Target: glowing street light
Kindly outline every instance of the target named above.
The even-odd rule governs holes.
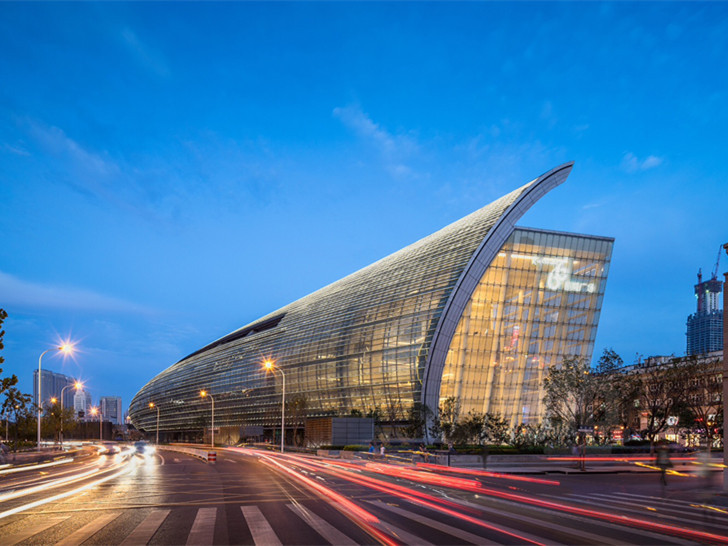
[[[156,445],[160,444],[159,443],[159,424],[160,410],[159,406],[154,403],[155,402],[150,402],[149,404],[149,408],[153,410],[156,406],[157,415],[156,430]]]
[[[214,399],[211,394],[204,390],[200,390],[200,396],[203,398],[209,396],[212,404],[211,425],[211,447],[215,448],[214,447]]]
[[[285,423],[285,375],[282,369],[276,366],[272,360],[268,359],[263,362],[264,368],[268,371],[272,372],[277,371],[281,373],[282,379],[282,391],[281,414],[281,453],[285,452],[284,451]]]
[[[63,395],[65,390],[70,387],[74,388],[77,391],[83,388],[83,384],[77,380],[72,385],[68,385],[64,386],[61,390],[60,401],[61,412],[60,425],[60,442],[62,447],[63,437],[63,423],[64,399]]]
[[[62,345],[52,349],[48,349],[40,354],[38,365],[38,401],[37,436],[37,450],[41,451],[41,425],[42,407],[41,374],[41,365],[43,356],[50,351],[58,350],[66,355],[71,355],[74,349],[73,344],[65,343]]]

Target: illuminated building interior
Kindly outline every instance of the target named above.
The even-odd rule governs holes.
[[[536,423],[542,419],[543,380],[549,366],[559,363],[564,355],[591,358],[613,241],[609,239],[517,228],[509,238],[480,281],[459,321],[455,335],[449,349],[441,385],[440,400],[453,396],[459,401],[462,412],[492,413],[506,418],[511,425]]]

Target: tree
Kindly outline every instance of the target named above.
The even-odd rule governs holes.
[[[562,424],[575,433],[585,427],[591,427],[597,424],[600,414],[600,409],[605,397],[601,395],[602,383],[596,375],[592,373],[588,361],[577,357],[564,357],[561,365],[550,368],[548,374],[544,379],[544,385],[545,391],[544,402],[549,420],[555,424]]]
[[[305,441],[305,421],[307,414],[307,399],[305,395],[299,394],[286,401],[286,417],[289,424],[293,429],[293,443],[297,446],[302,446]]]
[[[9,389],[18,383],[18,378],[14,374],[9,377],[3,378],[2,375],[3,369],[0,367],[0,395],[4,393]],[[4,321],[8,316],[7,312],[3,309],[0,308],[0,350],[4,349],[4,345],[3,341],[5,333],[2,329],[2,325]],[[0,364],[4,364],[4,357],[0,354]]]
[[[441,437],[444,441],[449,443],[453,441],[453,434],[460,415],[461,407],[459,401],[454,397],[447,397],[438,408],[438,414],[434,417],[430,432],[435,437]]]
[[[15,424],[14,433],[14,449],[17,450],[19,430],[22,424],[27,427],[28,414],[31,402],[31,395],[24,394],[14,387],[10,387],[5,393],[5,399],[2,405],[2,411],[4,415],[13,415]]]
[[[589,363],[586,359],[573,356],[564,358],[560,366],[550,368],[548,374],[544,379],[545,396],[544,402],[551,426],[564,429],[568,437],[576,437],[582,456],[580,467],[583,471],[585,467],[584,456],[585,452],[586,436],[583,430],[588,427],[592,428],[605,420],[610,412],[610,407],[614,400],[609,389],[610,382],[605,381],[605,375],[592,373]]]
[[[422,439],[425,435],[425,429],[428,418],[430,418],[432,414],[431,410],[426,406],[419,402],[415,402],[410,407],[408,412],[407,425],[403,428],[403,433],[406,438],[415,439]]]
[[[684,387],[688,379],[688,368],[679,365],[679,359],[673,358],[668,364],[657,364],[638,369],[635,374],[639,382],[639,410],[646,419],[646,425],[642,432],[652,445],[659,434],[668,427],[669,418],[677,415],[685,397]]]
[[[681,375],[684,381],[682,398],[681,403],[693,425],[706,440],[709,452],[715,439],[722,436],[723,411],[722,390],[722,360],[718,358],[706,359],[701,360],[694,356],[688,358],[680,366],[684,368]]]
[[[5,332],[2,328],[2,325],[5,319],[7,319],[8,315],[4,309],[0,308],[0,350],[4,349],[3,341]],[[0,356],[0,364],[4,363],[4,357]]]
[[[611,348],[605,348],[602,355],[597,362],[597,373],[602,374],[612,374],[620,370],[624,365],[623,359]]]
[[[43,435],[48,436],[52,434],[57,441],[61,442],[61,433],[64,429],[70,431],[75,423],[75,413],[73,408],[65,408],[61,409],[60,403],[56,402],[51,405],[46,407],[42,421]]]
[[[627,434],[632,430],[639,427],[639,411],[634,402],[639,398],[640,386],[634,375],[623,373],[624,361],[612,348],[606,348],[597,363],[596,373],[601,382],[602,398],[611,402],[602,406],[603,413],[601,417],[601,424],[608,438],[611,434],[611,430],[618,428]]]
[[[486,442],[497,445],[503,445],[508,442],[510,435],[508,421],[501,416],[497,414],[486,413],[485,416],[483,428],[483,437]]]
[[[375,436],[379,437],[384,435],[383,429],[383,425],[382,421],[383,419],[382,414],[382,410],[380,406],[376,406],[367,410],[366,417],[373,419],[375,431]]]
[[[485,418],[485,414],[470,411],[466,416],[460,418],[456,421],[452,431],[452,441],[457,444],[478,444],[482,441],[484,432]]]
[[[384,395],[386,403],[381,409],[383,419],[384,423],[389,424],[389,434],[391,438],[398,438],[398,425],[406,421],[407,416],[407,412],[404,407],[398,393],[394,390],[386,389]]]

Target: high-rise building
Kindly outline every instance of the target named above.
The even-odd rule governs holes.
[[[64,408],[72,407],[73,403],[74,391],[73,386],[76,380],[64,374],[58,373],[48,370],[41,370],[41,386],[42,394],[41,399],[44,404],[48,404],[52,398],[60,399],[62,390],[67,387],[63,393],[63,404]],[[33,375],[33,395],[34,403],[38,405],[38,370],[34,370]]]
[[[100,398],[100,406],[103,420],[108,421],[116,425],[123,424],[122,401],[120,397],[106,396]]]
[[[709,353],[723,350],[723,316],[724,310],[720,309],[721,294],[723,289],[723,282],[717,279],[717,275],[713,274],[709,280],[703,282],[701,270],[698,274],[698,282],[695,286],[695,292],[697,303],[697,311],[687,318],[687,345],[686,352],[689,356]]]
[[[79,390],[75,392],[73,400],[73,406],[77,416],[79,416],[81,411],[83,414],[83,420],[89,420],[93,419],[93,416],[90,416],[90,410],[92,407],[92,399],[90,393],[84,390]]]

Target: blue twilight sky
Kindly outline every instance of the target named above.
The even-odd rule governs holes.
[[[93,396],[121,395],[125,408],[139,388],[161,370],[209,342],[441,228],[563,162],[576,161],[571,177],[534,207],[519,225],[615,237],[616,243],[594,355],[611,346],[630,364],[638,354],[684,354],[686,317],[695,309],[696,270],[713,271],[720,245],[728,241],[726,153],[728,118],[728,3],[629,2],[397,3],[318,2],[314,3],[3,3],[0,11],[0,305],[11,315],[5,324],[5,372],[20,375],[22,389],[31,392],[38,355],[60,337],[73,336],[82,351],[72,361],[46,355],[43,367],[85,378]]]

